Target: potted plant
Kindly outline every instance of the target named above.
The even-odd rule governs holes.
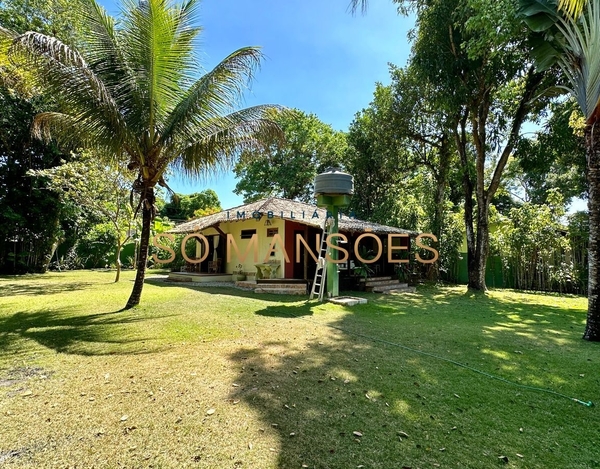
[[[246,280],[246,275],[244,271],[243,270],[243,266],[242,264],[238,264],[235,268],[232,275],[234,281],[242,281]]]

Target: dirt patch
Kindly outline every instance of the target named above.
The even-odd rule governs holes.
[[[36,378],[45,379],[51,376],[53,372],[39,367],[18,367],[0,373],[0,387],[9,387],[23,382],[29,379]]]

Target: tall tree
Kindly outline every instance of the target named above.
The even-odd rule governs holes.
[[[386,86],[377,83],[372,102],[368,108],[357,114],[351,125],[348,137],[350,149],[346,164],[355,178],[355,195],[353,199],[353,208],[360,217],[382,223],[431,232],[445,245],[450,246],[447,238],[450,234],[445,228],[445,222],[449,221],[449,182],[456,167],[456,157],[452,135],[451,118],[435,104],[435,86],[429,83],[410,66],[403,68],[391,66],[392,85]],[[439,274],[440,263],[436,263],[429,269],[428,276],[432,279]]]
[[[554,103],[550,106],[551,115],[544,126],[532,136],[522,136],[513,156],[507,167],[507,181],[511,194],[524,201],[536,204],[545,204],[551,189],[558,189],[564,198],[565,205],[569,204],[573,198],[587,197],[585,143],[582,130],[574,132],[573,125],[577,125],[580,114],[576,108],[577,104],[571,99]]]
[[[490,205],[500,185],[505,167],[518,141],[522,125],[545,101],[538,99],[542,91],[554,81],[552,75],[537,72],[531,64],[526,31],[515,19],[515,6],[512,0],[489,1],[484,0],[394,0],[404,12],[410,8],[416,12],[417,27],[414,38],[411,62],[437,89],[438,105],[454,118],[454,137],[463,172],[463,190],[465,201],[465,224],[467,240],[468,287],[472,290],[486,291],[485,276],[486,264],[489,247],[489,217]],[[351,5],[355,8],[367,5],[366,0],[352,0]]]
[[[189,195],[173,194],[170,201],[163,206],[160,211],[160,215],[168,217],[171,220],[186,220],[198,216],[203,216],[211,213],[215,213],[222,210],[218,195],[211,188],[207,190]]]
[[[50,260],[53,248],[60,236],[60,228],[59,221],[63,207],[56,193],[49,191],[44,181],[39,181],[27,175],[29,169],[42,169],[58,165],[64,156],[52,145],[45,145],[30,137],[30,123],[37,110],[43,105],[43,98],[22,99],[7,89],[0,87],[0,273],[20,274],[30,272],[44,272]]]
[[[276,196],[310,203],[314,200],[313,183],[316,175],[331,166],[341,166],[346,148],[345,136],[342,132],[336,131],[329,125],[322,122],[314,114],[307,114],[297,109],[280,117],[277,121],[285,135],[285,141],[275,140],[263,149],[252,151],[244,151],[235,169],[235,174],[240,179],[233,192],[243,196],[245,202],[255,201],[265,197]]]
[[[199,176],[219,165],[230,165],[240,149],[255,146],[264,135],[279,134],[279,129],[270,117],[279,109],[274,106],[257,106],[240,110],[235,109],[245,85],[260,62],[261,52],[257,47],[246,47],[233,52],[211,71],[198,78],[193,46],[200,29],[195,22],[198,0],[175,4],[165,0],[123,1],[120,21],[116,22],[93,0],[82,0],[81,15],[87,32],[86,40],[79,51],[54,37],[35,32],[29,32],[19,36],[13,42],[13,55],[24,57],[40,83],[58,98],[63,106],[62,112],[42,113],[36,116],[33,128],[35,134],[46,139],[55,139],[65,147],[81,146],[93,148],[99,153],[125,165],[137,175],[132,187],[138,198],[137,210],[142,212],[142,227],[136,277],[126,308],[139,304],[144,282],[152,220],[156,214],[155,189],[157,185],[167,185],[163,177],[168,167],[175,167],[190,176]]]
[[[403,145],[410,149],[410,159],[418,166],[425,168],[431,187],[429,200],[431,221],[427,229],[441,239],[444,231],[443,223],[445,215],[448,186],[452,170],[456,165],[457,161],[452,132],[455,117],[438,104],[440,99],[436,83],[428,81],[427,77],[410,65],[404,68],[391,67],[393,97],[392,110],[393,127]]]
[[[368,107],[357,113],[349,128],[348,137],[349,148],[346,163],[347,169],[354,176],[355,190],[352,199],[351,207],[358,217],[371,221],[411,229],[418,229],[423,214],[422,203],[415,191],[410,198],[406,190],[408,186],[407,181],[411,179],[414,166],[404,145],[405,135],[397,132],[393,107],[394,97],[391,87],[382,85],[378,83],[373,96],[373,100]]]
[[[520,13],[529,27],[538,34],[534,43],[538,68],[542,69],[557,64],[568,82],[570,91],[579,104],[585,120],[584,130],[587,160],[589,227],[588,257],[589,261],[588,294],[588,309],[586,326],[583,338],[592,341],[600,341],[600,162],[600,141],[596,127],[600,119],[600,55],[597,50],[600,39],[600,0],[561,0],[560,5],[564,10],[559,9],[555,1],[549,0],[520,0]]]
[[[546,86],[544,74],[536,72],[527,53],[524,30],[514,20],[514,6],[512,0],[504,0],[492,3],[475,0],[460,2],[456,0],[445,0],[434,4],[419,13],[419,29],[414,46],[414,63],[434,81],[437,77],[443,98],[440,104],[456,115],[455,140],[463,172],[463,191],[465,199],[465,224],[467,240],[468,287],[473,290],[485,290],[486,263],[489,250],[489,215],[490,205],[501,183],[505,167],[518,141],[522,125],[542,101],[535,99]]]
[[[121,253],[124,245],[130,240],[134,227],[133,211],[129,200],[132,178],[131,174],[117,168],[108,166],[94,155],[88,153],[81,156],[76,160],[49,169],[29,171],[30,175],[49,179],[48,187],[65,199],[90,214],[95,215],[109,225],[115,241],[114,250],[116,271],[115,282],[119,282],[121,271]]]
[[[36,88],[22,68],[8,60],[8,50],[15,33],[34,29],[59,35],[67,42],[74,42],[80,34],[79,23],[73,13],[74,2],[66,0],[0,0],[0,271],[7,273],[42,272],[46,269],[55,246],[61,236],[60,219],[65,214],[65,206],[59,202],[57,194],[47,190],[44,180],[35,180],[26,174],[29,169],[42,169],[54,166],[69,156],[60,153],[54,144],[45,144],[31,137],[30,129],[34,116],[41,111],[54,109],[54,98],[42,88]]]

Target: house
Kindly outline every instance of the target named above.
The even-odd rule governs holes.
[[[312,280],[316,269],[316,257],[319,251],[319,241],[323,231],[323,225],[328,215],[326,210],[312,205],[285,199],[271,197],[183,223],[168,232],[175,234],[185,234],[200,240],[197,247],[195,264],[190,267],[197,274],[230,274],[241,269],[248,277],[284,280]],[[339,263],[340,279],[343,284],[344,279],[352,276],[352,268],[363,264],[358,260],[368,252],[368,258],[379,257],[369,267],[374,275],[393,275],[398,264],[388,261],[389,241],[394,246],[390,255],[392,259],[408,258],[408,249],[412,238],[418,236],[416,232],[359,220],[343,212],[339,219],[339,232],[347,237],[347,242],[340,242],[339,247],[348,251],[348,260]]]

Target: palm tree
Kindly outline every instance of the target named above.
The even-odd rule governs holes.
[[[88,32],[79,51],[56,38],[30,31],[13,39],[11,55],[25,60],[45,90],[56,98],[63,111],[42,113],[36,116],[32,127],[35,135],[72,148],[91,147],[119,161],[137,174],[132,190],[137,202],[137,211],[142,213],[142,227],[136,279],[126,309],[139,304],[145,276],[151,226],[155,213],[155,186],[166,186],[164,176],[167,169],[178,169],[190,176],[201,176],[218,167],[230,167],[239,151],[257,145],[264,138],[279,134],[279,129],[272,118],[281,108],[267,105],[236,110],[235,106],[261,60],[261,51],[255,47],[241,48],[227,57],[211,71],[198,78],[198,66],[193,53],[194,41],[201,29],[194,24],[199,0],[187,0],[181,4],[172,4],[167,0],[122,0],[122,15],[118,24],[93,0],[84,0],[82,8],[83,28]]]
[[[600,120],[600,56],[598,49],[600,42],[600,0],[560,0],[558,6],[554,0],[520,0],[520,13],[527,25],[539,35],[534,51],[540,69],[558,64],[568,84],[568,89],[578,103],[585,118],[585,136],[587,159],[589,226],[590,224],[589,250],[588,310],[584,339],[592,341],[600,341],[600,269],[598,265],[600,258],[599,234],[600,228],[600,128],[596,127]]]

